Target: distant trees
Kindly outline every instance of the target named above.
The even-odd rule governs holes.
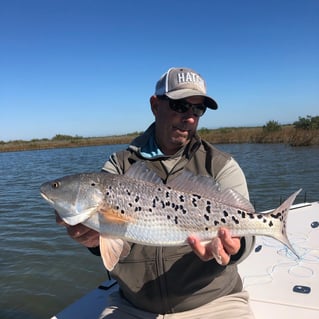
[[[313,117],[309,115],[305,116],[307,117],[299,117],[298,121],[295,121],[293,124],[296,129],[300,129],[309,130],[319,129],[319,116],[315,116]],[[283,126],[276,121],[272,120],[266,123],[263,127],[264,132],[276,132],[281,130]]]
[[[299,120],[294,122],[293,125],[298,129],[303,129],[308,130],[315,129],[319,129],[319,116],[317,116],[313,117],[309,115],[308,114],[306,118],[302,117],[299,117]]]
[[[63,141],[67,140],[82,139],[82,137],[77,135],[75,136],[60,134],[55,135],[52,139],[52,141]]]
[[[276,132],[281,130],[282,129],[281,125],[276,121],[272,120],[265,123],[267,124],[263,126],[263,130],[266,132]]]

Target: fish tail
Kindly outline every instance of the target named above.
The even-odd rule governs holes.
[[[281,223],[280,224],[281,228],[279,232],[271,235],[273,237],[281,242],[286,246],[299,258],[300,258],[299,254],[296,251],[291,244],[288,238],[287,233],[287,226],[286,228],[288,213],[290,208],[298,194],[300,193],[302,189],[300,189],[294,193],[290,196],[277,208],[272,212],[267,214],[272,218],[275,219],[280,219]]]

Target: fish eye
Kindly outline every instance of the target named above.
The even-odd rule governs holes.
[[[57,182],[53,182],[51,185],[52,188],[55,189],[59,188],[60,184],[60,183],[56,181]]]

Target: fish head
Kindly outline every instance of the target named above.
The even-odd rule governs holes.
[[[100,178],[98,173],[82,173],[84,174],[79,174],[67,176],[50,181],[47,182],[41,185],[40,192],[42,196],[57,212],[62,219],[69,225],[75,225],[79,223],[82,223],[91,217],[96,212],[98,207],[103,199],[103,195],[102,186],[100,182]]]

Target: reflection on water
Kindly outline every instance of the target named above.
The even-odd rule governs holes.
[[[39,195],[39,185],[45,181],[64,175],[87,171],[98,171],[111,153],[124,147],[123,145],[105,146],[5,153],[0,153],[0,232],[1,266],[0,271],[1,281],[0,318],[48,318],[70,303],[97,286],[106,278],[106,273],[99,258],[94,256],[67,236],[63,227],[56,226],[53,212]],[[297,189],[304,188],[302,193],[296,201],[301,202],[306,195],[308,201],[319,200],[318,147],[294,148],[280,144],[276,145],[238,144],[234,145],[218,145],[219,148],[232,154],[240,164],[246,175],[252,202],[258,211],[273,208]]]

